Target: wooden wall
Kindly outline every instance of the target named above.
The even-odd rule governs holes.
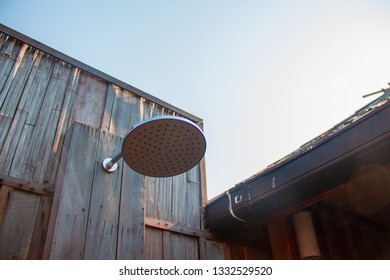
[[[387,228],[374,223],[368,220],[364,220],[355,216],[328,205],[326,207],[322,203],[314,205],[311,211],[320,253],[320,259],[331,260],[385,260],[390,259],[390,233]],[[296,235],[291,216],[268,222],[268,227],[272,252],[272,258],[285,260],[300,259],[299,248],[297,241]]]
[[[135,173],[121,161],[119,171],[112,174],[105,173],[100,166],[103,159],[119,151],[122,140],[131,126],[142,120],[158,115],[180,115],[199,121],[191,115],[62,54],[6,27],[1,25],[0,42],[0,251],[0,259],[170,259],[190,259],[225,258],[226,246],[203,229],[201,208],[206,199],[205,170],[204,161],[186,173],[170,178],[151,178]]]
[[[42,249],[44,245],[47,230],[47,226],[52,200],[52,193],[45,188],[45,185],[36,185],[21,181],[14,178],[7,178],[7,176],[1,176],[0,183],[0,259],[42,259]]]

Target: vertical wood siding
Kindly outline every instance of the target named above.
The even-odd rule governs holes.
[[[0,187],[0,259],[40,259],[43,255],[42,248],[45,241],[47,230],[47,226],[50,210],[52,198],[38,193],[22,191],[16,188],[14,184],[8,186],[6,181]],[[16,185],[21,185],[19,181]]]
[[[0,231],[0,242],[1,246],[0,255],[0,259],[8,258],[13,259],[27,259],[32,241],[32,239],[35,223],[35,217],[37,214],[39,206],[39,197],[18,191],[12,191],[7,209],[6,215],[4,216],[2,225]]]
[[[152,178],[143,176],[131,170],[121,160],[118,172],[111,174],[104,173],[100,166],[103,159],[116,153],[120,150],[122,140],[132,126],[141,120],[160,115],[179,115],[175,111],[151,101],[79,67],[73,65],[50,54],[4,34],[0,34],[0,174],[12,178],[41,186],[49,186],[54,193],[54,197],[21,191],[3,184],[0,191],[0,259],[52,258],[56,259],[197,259],[215,255],[213,249],[221,250],[220,246],[205,246],[206,239],[145,225],[145,216],[162,222],[166,221],[185,228],[202,231],[201,208],[206,196],[205,191],[204,167],[197,166],[184,174],[169,178]]]
[[[390,259],[390,248],[389,243],[390,237],[387,230],[382,230],[365,225],[360,223],[354,222],[340,215],[325,211],[314,211],[313,222],[314,220],[321,253],[322,259],[351,260],[373,260]]]

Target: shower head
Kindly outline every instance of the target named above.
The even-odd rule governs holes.
[[[103,166],[106,171],[111,172],[115,171],[117,167],[115,162],[123,156],[124,160],[129,167],[141,174],[153,177],[167,177],[177,175],[186,172],[197,164],[203,158],[206,148],[206,141],[202,130],[193,122],[184,118],[175,116],[158,116],[143,121],[133,126],[123,140],[121,153],[112,159],[107,159],[103,162]]]

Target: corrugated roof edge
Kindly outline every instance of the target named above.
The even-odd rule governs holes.
[[[320,135],[316,137],[304,144],[294,151],[277,161],[271,164],[264,169],[260,171],[252,176],[236,184],[235,187],[240,185],[247,184],[258,178],[267,174],[302,155],[320,145],[326,142],[354,123],[358,120],[367,115],[376,109],[378,109],[390,101],[390,88],[382,89],[383,94],[379,97],[365,106],[358,110],[352,115],[334,126]],[[226,193],[223,193],[208,201],[207,204],[209,204],[218,199]]]
[[[46,45],[42,43],[8,27],[0,23],[0,32],[25,43],[31,46],[57,58],[74,66],[92,74],[117,86],[155,103],[173,111],[199,124],[204,120],[179,108],[154,96],[147,93],[109,75],[80,61],[73,58]]]

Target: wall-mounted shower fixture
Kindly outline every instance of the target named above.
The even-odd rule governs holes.
[[[118,167],[117,162],[122,156],[128,166],[139,173],[147,176],[156,177],[167,177],[177,175],[186,172],[198,164],[203,157],[206,149],[206,142],[205,137],[202,131],[196,124],[189,120],[181,117],[173,116],[158,116],[140,122],[131,128],[123,140],[121,152],[116,155],[112,158],[106,158],[103,162],[103,167],[106,172],[114,172]]]

